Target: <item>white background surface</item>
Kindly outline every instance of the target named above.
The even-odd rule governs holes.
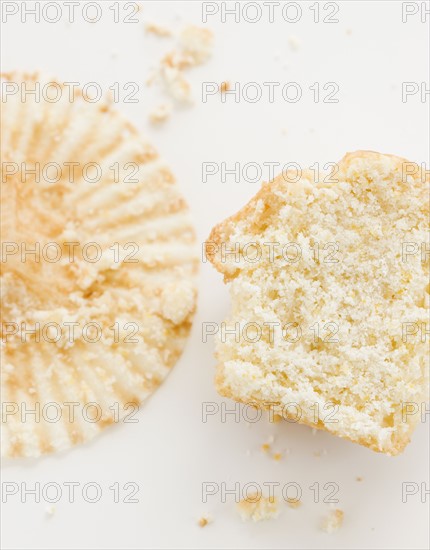
[[[243,418],[237,423],[231,414],[223,424],[219,413],[202,422],[202,402],[226,403],[213,389],[213,341],[201,342],[202,321],[220,322],[228,310],[228,291],[213,268],[206,264],[201,267],[199,308],[185,353],[167,380],[137,415],[138,423],[115,426],[92,443],[59,456],[51,456],[32,462],[4,463],[3,481],[37,483],[76,481],[80,484],[74,504],[68,502],[65,491],[51,518],[46,513],[49,503],[21,502],[18,494],[3,505],[3,547],[8,549],[235,548],[324,548],[419,549],[428,547],[428,507],[417,493],[402,504],[402,483],[428,481],[428,425],[421,424],[403,455],[393,459],[320,432],[314,435],[308,427],[284,423],[271,425],[266,418],[249,425]],[[418,14],[402,24],[402,2],[339,2],[338,24],[314,23],[310,3],[303,2],[300,22],[289,24],[278,14],[274,23],[269,23],[266,10],[258,23],[220,21],[220,15],[209,17],[207,25],[216,34],[212,61],[189,72],[196,104],[178,110],[161,129],[147,125],[147,114],[160,98],[158,92],[144,87],[151,68],[174,45],[170,40],[144,35],[144,21],[153,21],[179,30],[188,23],[201,24],[201,2],[144,2],[138,24],[114,24],[108,1],[101,21],[91,25],[78,16],[76,24],[20,22],[18,14],[3,25],[3,70],[42,70],[64,81],[98,82],[107,88],[114,82],[137,82],[141,89],[138,104],[118,104],[136,126],[145,130],[175,173],[192,210],[200,242],[207,237],[212,226],[242,206],[260,186],[230,176],[224,184],[218,174],[202,183],[202,163],[295,162],[305,165],[339,160],[345,152],[362,148],[392,153],[420,162],[428,160],[428,105],[417,95],[402,103],[402,81],[426,82],[428,30]],[[203,482],[226,483],[229,489],[236,483],[293,482],[301,484],[303,505],[295,511],[282,504],[280,519],[257,523],[243,523],[235,511],[234,494],[223,504],[220,493],[202,503]],[[200,97],[201,81],[300,83],[304,97],[296,104],[285,102],[278,93],[272,105],[265,94],[259,103],[220,101],[220,94],[203,103]],[[328,503],[315,503],[309,485],[337,482],[339,506],[345,513],[344,526],[333,536],[321,532],[318,525],[328,509]],[[334,81],[340,85],[338,104],[314,103],[309,85]],[[138,503],[114,503],[111,484],[139,483]],[[104,492],[100,501],[92,504],[81,499],[82,486],[88,482],[98,483]],[[290,452],[278,463],[259,450],[270,434],[275,435],[274,450]],[[204,529],[196,526],[199,517],[208,511],[215,521]],[[295,52],[287,41],[292,34],[301,44]]]

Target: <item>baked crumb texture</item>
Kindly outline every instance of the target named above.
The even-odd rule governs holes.
[[[296,500],[291,499],[287,499],[287,504],[290,508],[295,509],[299,508],[302,504],[301,500],[299,499],[294,499]]]
[[[324,519],[321,527],[323,531],[330,534],[335,532],[339,530],[343,523],[344,516],[344,512],[339,509],[332,509],[329,513]]]
[[[210,57],[212,53],[213,43],[213,34],[209,29],[191,25],[185,28],[179,35],[175,49],[171,51],[162,59],[156,72],[147,84],[157,81],[161,83],[164,90],[171,98],[179,103],[190,103],[192,100],[192,93],[190,84],[186,77],[186,71],[191,68],[205,63]]]
[[[257,522],[262,520],[273,519],[277,518],[279,514],[278,503],[276,497],[265,497],[254,493],[236,504],[237,510],[243,521],[247,521],[251,520]]]
[[[147,23],[145,26],[145,30],[148,34],[152,34],[159,37],[169,37],[173,34],[172,33],[168,28],[162,26],[155,23]]]
[[[34,251],[36,241],[42,249],[48,243],[57,243],[62,251],[61,261],[49,262],[40,254],[39,261],[30,255],[22,263],[20,253],[8,256],[0,265],[3,321],[17,323],[19,331],[7,338],[1,349],[2,383],[2,400],[18,407],[17,413],[6,415],[1,424],[3,454],[7,456],[32,456],[66,449],[72,445],[92,439],[101,429],[130,415],[136,421],[137,406],[157,388],[180,356],[188,335],[195,306],[198,253],[187,206],[169,169],[163,164],[154,148],[140,137],[136,129],[108,104],[85,102],[77,90],[71,103],[66,89],[57,102],[35,101],[35,95],[28,94],[25,102],[21,102],[21,94],[10,95],[2,106],[1,152],[4,161],[16,163],[19,169],[15,174],[3,177],[1,185],[1,238]],[[38,181],[29,173],[23,178],[22,166],[34,169],[36,162],[42,167],[51,162],[61,166],[61,178],[53,184],[43,177]],[[36,74],[14,73],[2,76],[2,81],[26,83],[27,89],[35,90],[35,83],[53,82]],[[92,183],[82,177],[82,167],[88,163],[98,163],[100,178]],[[46,339],[42,330],[48,323],[55,323],[60,329],[60,340]],[[90,262],[86,258],[95,256],[93,248],[84,256],[83,247],[94,241],[102,252],[98,261]],[[21,322],[29,329],[39,324],[39,341],[29,333],[22,340]],[[99,339],[81,331],[91,321],[99,326]],[[64,165],[72,162],[79,163],[72,178]],[[79,323],[70,342],[67,323]],[[40,417],[25,413],[38,407],[41,412]],[[42,413],[49,402],[56,407]],[[67,242],[79,244],[73,248],[65,246]],[[112,168],[115,162],[119,168],[119,175]],[[70,262],[69,250],[74,251]]]
[[[428,336],[423,335],[428,324],[429,289],[428,258],[422,258],[421,247],[428,246],[429,174],[402,158],[367,151],[346,154],[338,165],[338,171],[331,176],[332,183],[324,183],[325,174],[316,179],[312,171],[303,171],[299,180],[294,182],[297,174],[281,175],[266,184],[243,209],[214,228],[206,244],[206,255],[230,285],[232,309],[225,325],[233,330],[237,322],[241,328],[239,344],[234,333],[221,335],[216,342],[217,367],[216,386],[221,395],[266,408],[268,403],[275,412],[390,455],[402,452],[420,418],[420,413],[405,415],[406,403],[422,404],[428,397]],[[288,323],[298,323],[303,335],[296,342],[277,331],[261,330],[261,337],[255,341],[243,337],[242,327],[251,322],[259,324],[273,323],[281,327]],[[338,243],[337,263],[327,263],[321,255],[317,261],[310,251],[319,243]],[[329,322],[338,325],[337,344],[320,336],[316,341],[308,328],[318,322],[320,327]],[[283,257],[281,246],[270,250],[263,243],[297,243],[302,251],[301,259],[293,263]],[[256,262],[248,261],[250,251],[244,252],[247,243],[257,243],[262,257]],[[404,338],[403,323],[416,323],[421,331],[414,337]],[[403,243],[416,243],[420,251],[404,260],[402,253]],[[236,250],[239,257],[224,252]]]
[[[149,115],[149,119],[152,124],[160,124],[166,121],[169,117],[171,113],[171,106],[167,103],[161,103],[152,110]]]
[[[203,516],[199,518],[201,519],[198,520],[198,524],[201,528],[205,527],[210,523],[212,522],[212,518],[210,516],[206,515]]]

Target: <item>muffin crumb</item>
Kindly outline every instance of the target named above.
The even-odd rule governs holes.
[[[47,508],[46,506],[45,512],[48,517],[52,517],[55,513],[56,509],[54,506],[48,506]]]
[[[157,106],[151,111],[149,115],[149,119],[152,124],[159,124],[165,122],[169,118],[171,111],[170,105],[166,103],[162,103]]]
[[[223,93],[224,93],[230,90],[230,83],[227,81],[222,81],[220,85],[220,92]]]
[[[243,521],[251,520],[255,522],[263,520],[272,519],[278,517],[279,511],[276,497],[264,497],[255,493],[237,503],[237,509]]]
[[[342,526],[344,517],[344,512],[339,509],[331,510],[327,517],[324,520],[322,526],[322,530],[328,533],[333,533],[337,531]]]
[[[145,30],[148,34],[152,34],[159,37],[168,37],[172,35],[172,32],[167,28],[154,23],[147,23],[145,26]]]
[[[203,528],[213,521],[212,520],[211,517],[207,515],[203,515],[198,521],[198,525],[202,528]]]
[[[288,499],[287,501],[287,505],[291,508],[296,509],[302,505],[300,504],[302,504],[300,499]]]

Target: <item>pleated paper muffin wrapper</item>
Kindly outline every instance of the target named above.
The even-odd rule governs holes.
[[[1,260],[2,306],[2,454],[8,457],[35,457],[44,453],[59,451],[91,439],[105,427],[133,413],[141,402],[155,390],[169,372],[183,350],[190,328],[196,300],[197,247],[188,209],[168,168],[162,163],[153,147],[143,140],[133,126],[107,103],[90,103],[76,90],[72,102],[66,92],[55,103],[28,94],[23,102],[21,93],[7,95],[2,105],[2,145],[3,170],[1,188],[2,242],[16,244],[18,251],[10,244]],[[34,88],[39,81],[41,87],[49,80],[36,74],[11,73],[3,76],[1,81]],[[21,256],[22,249],[34,249],[38,242],[40,254]],[[29,172],[37,163],[40,167],[39,178]],[[67,163],[77,163],[73,178]],[[51,261],[57,251],[61,252],[59,261]]]

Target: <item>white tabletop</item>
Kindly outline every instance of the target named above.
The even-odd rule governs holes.
[[[221,167],[259,163],[263,179],[269,179],[268,163],[296,162],[303,166],[339,160],[348,151],[368,149],[395,154],[420,162],[428,162],[428,104],[421,96],[421,84],[428,79],[428,28],[421,20],[423,2],[321,2],[317,24],[315,2],[300,2],[301,13],[296,24],[293,4],[284,20],[281,7],[274,6],[275,22],[269,21],[269,7],[260,2],[261,20],[251,24],[257,9],[242,2],[237,23],[229,16],[222,22],[222,3],[206,3],[206,11],[218,11],[202,23],[202,5],[200,1],[144,2],[136,23],[114,23],[113,2],[105,2],[101,20],[91,25],[83,19],[82,4],[77,8],[75,23],[67,23],[66,7],[58,23],[35,22],[29,14],[23,22],[22,3],[1,2],[18,7],[18,13],[10,15],[3,27],[3,70],[41,70],[63,81],[98,82],[105,89],[117,83],[137,82],[139,103],[117,103],[137,127],[144,129],[176,175],[191,208],[200,243],[204,241],[213,225],[242,206],[259,189],[251,169],[236,182],[231,174],[222,182]],[[222,408],[234,409],[234,403],[219,397],[214,389],[213,339],[202,342],[202,322],[221,322],[229,308],[228,291],[217,272],[206,263],[201,266],[199,304],[192,334],[183,356],[163,385],[136,415],[138,422],[115,426],[93,442],[58,456],[51,456],[32,462],[6,463],[3,469],[3,483],[41,484],[41,501],[36,504],[29,494],[23,503],[22,491],[8,497],[3,507],[3,547],[10,549],[187,549],[191,548],[254,549],[286,548],[415,549],[428,548],[427,509],[422,483],[428,482],[428,424],[420,423],[408,448],[394,459],[300,425],[284,423],[270,424],[265,416],[253,424],[229,414],[222,423]],[[210,27],[216,36],[212,60],[187,72],[193,90],[194,106],[177,108],[163,127],[156,128],[148,123],[148,113],[162,98],[158,89],[143,86],[152,69],[175,41],[146,35],[143,26],[148,21],[179,29],[190,23]],[[289,482],[301,485],[303,506],[294,510],[282,504],[279,519],[256,523],[243,523],[235,510],[235,494],[222,495],[222,489],[242,488],[248,483],[279,483],[276,492]],[[220,93],[201,100],[202,82],[237,83],[257,82],[264,94],[256,103],[230,97],[222,104]],[[344,526],[331,536],[319,530],[320,521],[328,512],[329,483],[337,484],[338,507],[345,512]],[[293,81],[303,94],[295,104],[284,100],[279,90]],[[42,494],[51,482],[59,484],[63,493],[57,504],[49,504]],[[274,435],[273,449],[286,454],[278,463],[261,451],[261,445]],[[337,103],[323,103],[328,81],[338,85]],[[216,163],[220,170],[203,182],[202,163]],[[66,482],[78,482],[74,502],[69,503]],[[137,502],[124,502],[135,485],[124,487],[127,482],[138,485]],[[203,403],[214,403],[215,413],[202,420]],[[264,82],[278,82],[272,104]],[[196,522],[207,512],[214,521],[203,529]],[[410,82],[412,93],[402,100],[402,82]],[[210,482],[213,494],[203,503],[202,489]],[[407,481],[412,494],[402,503],[402,485]],[[102,492],[99,502],[89,503],[95,486]],[[314,102],[315,81],[320,84],[320,101]],[[119,5],[121,19],[133,8]],[[111,486],[120,484],[119,503]],[[402,6],[411,13],[402,23]],[[339,23],[323,23],[322,18],[339,19]]]

